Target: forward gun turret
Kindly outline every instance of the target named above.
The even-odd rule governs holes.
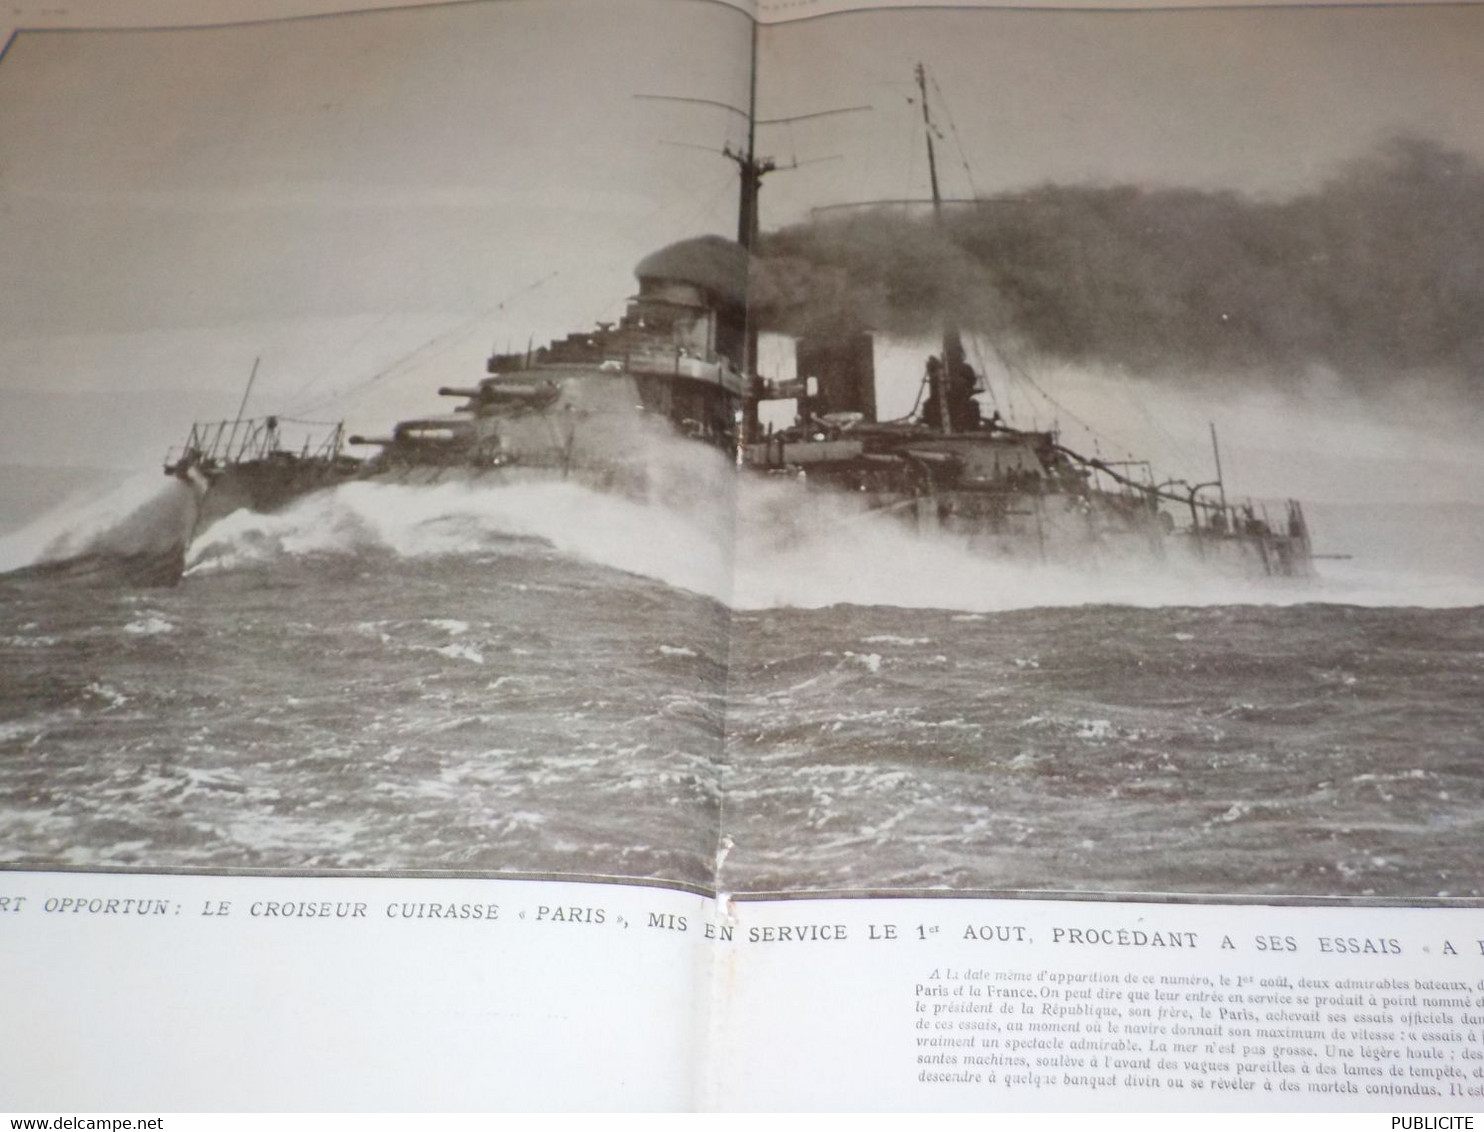
[[[467,398],[468,403],[456,411],[479,413],[484,410],[516,410],[544,408],[556,401],[560,393],[558,385],[551,381],[511,381],[496,375],[483,380],[476,386],[445,386],[438,389],[439,396]]]

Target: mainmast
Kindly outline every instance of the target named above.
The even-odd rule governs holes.
[[[758,51],[759,24],[752,25],[752,41],[749,96],[746,114],[746,138],[743,150],[733,150],[728,144],[722,151],[738,165],[740,181],[738,229],[737,241],[749,254],[754,250],[759,232],[758,199],[763,178],[778,168],[772,159],[757,159],[756,154]]]
[[[750,275],[751,258],[759,236],[759,217],[758,200],[763,178],[777,168],[771,158],[759,161],[756,155],[757,100],[759,24],[754,20],[751,30],[751,48],[748,102],[746,116],[745,148],[740,152],[734,151],[729,144],[722,151],[738,165],[739,175],[738,230],[737,240],[745,252]],[[753,441],[759,432],[759,402],[761,395],[761,379],[758,373],[759,332],[749,296],[744,304],[743,356],[741,371],[748,388],[742,399],[737,453],[740,460],[741,444]]]
[[[754,21],[752,28],[748,102],[745,108],[709,98],[659,94],[639,94],[638,98],[714,106],[739,116],[745,123],[745,139],[738,148],[727,142],[719,151],[707,146],[686,146],[719,152],[737,165],[739,174],[737,241],[747,254],[748,262],[759,240],[759,199],[762,182],[767,175],[781,169],[794,169],[809,162],[794,160],[782,167],[771,157],[758,157],[755,144],[758,126],[778,126],[871,109],[867,106],[840,107],[789,116],[761,119],[757,118],[757,92],[760,24]],[[751,439],[757,431],[757,401],[763,384],[757,372],[758,334],[749,302],[745,308],[744,353],[740,368],[752,388],[744,399],[743,437]]]
[[[950,403],[956,383],[963,380],[966,356],[959,327],[945,319],[941,363],[935,371],[930,365],[928,374],[929,402],[936,409],[928,423],[944,433],[955,432],[955,424]],[[932,120],[928,97],[925,67],[919,61],[915,70],[923,117],[935,228],[941,231],[943,224],[943,200],[937,171],[934,138],[936,128]]]
[[[710,106],[724,110],[739,117],[745,124],[744,142],[736,148],[729,141],[719,150],[709,146],[699,146],[681,142],[667,143],[719,153],[732,161],[738,166],[740,184],[738,204],[737,242],[750,253],[755,247],[759,233],[758,198],[763,178],[779,168],[774,159],[756,157],[756,134],[758,126],[801,120],[797,118],[774,119],[761,122],[756,118],[758,66],[759,24],[753,23],[752,32],[748,101],[745,107],[705,97],[664,94],[637,94],[635,98]]]
[[[920,100],[924,123],[934,217],[936,223],[941,224],[942,216],[942,198],[937,171],[933,138],[934,128],[931,118],[926,85],[925,66],[920,62],[916,65],[915,74],[919,88]]]

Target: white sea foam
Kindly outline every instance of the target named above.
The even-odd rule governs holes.
[[[8,646],[24,648],[43,648],[53,646],[59,643],[57,637],[43,636],[28,637],[6,636],[0,637],[0,642]]]
[[[102,495],[69,500],[17,530],[0,537],[0,572],[92,554],[128,555],[170,550],[188,539],[195,514],[194,492],[180,481],[157,474],[133,475]]]
[[[117,708],[128,702],[129,697],[108,685],[95,681],[87,685],[86,691],[108,702],[110,708]]]
[[[477,664],[483,664],[485,659],[479,650],[469,646],[456,644],[451,644],[432,650],[442,655],[455,659],[465,660]]]
[[[718,536],[716,515],[695,515],[595,491],[570,482],[528,483],[499,486],[459,483],[423,487],[360,481],[305,498],[281,513],[266,515],[240,511],[217,523],[192,547],[187,568],[225,568],[280,556],[351,551],[370,546],[412,558],[487,552],[496,537],[539,538],[561,553],[725,600],[728,595],[727,538]]]
[[[743,486],[733,606],[746,609],[786,606],[817,608],[841,603],[962,610],[965,616],[1032,607],[1108,604],[1142,606],[1333,603],[1362,605],[1451,607],[1484,604],[1484,577],[1429,572],[1423,561],[1411,569],[1367,567],[1362,561],[1320,561],[1316,579],[1288,579],[1224,575],[1194,560],[1123,558],[1082,566],[997,559],[973,550],[962,537],[918,532],[887,516],[861,514],[850,506],[852,500],[818,493],[780,505],[784,484],[751,484]]]
[[[738,477],[719,454],[678,442],[656,447],[653,502],[593,490],[570,481],[412,486],[360,480],[307,498],[278,515],[238,513],[218,522],[191,548],[190,565],[195,572],[271,558],[377,547],[408,557],[488,553],[503,538],[537,538],[561,554],[649,578],[727,603],[735,610],[826,607],[839,604],[951,609],[966,618],[1022,608],[1103,604],[1142,606],[1334,603],[1362,605],[1448,607],[1484,604],[1484,576],[1430,571],[1425,561],[1402,567],[1399,546],[1375,547],[1375,529],[1320,532],[1328,545],[1354,547],[1355,560],[1320,562],[1317,579],[1285,579],[1223,575],[1195,561],[1112,558],[1087,566],[1003,560],[975,550],[961,537],[916,531],[891,516],[865,512],[857,498],[807,490],[794,481]]]
[[[136,635],[146,636],[163,634],[173,632],[175,628],[173,624],[166,620],[157,616],[147,616],[124,625],[124,632]]]

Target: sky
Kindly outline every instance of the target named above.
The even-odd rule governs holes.
[[[1425,138],[1484,162],[1484,6],[1443,5],[1416,7],[1277,7],[1133,12],[1030,10],[893,10],[813,19],[762,29],[760,116],[767,118],[866,104],[871,110],[764,130],[758,148],[797,168],[768,177],[762,212],[765,228],[806,221],[812,209],[844,202],[928,197],[930,183],[912,69],[925,63],[940,134],[936,148],[944,194],[952,198],[1017,192],[1043,184],[1181,187],[1279,200],[1310,192],[1397,135]],[[1248,492],[1352,502],[1409,498],[1484,502],[1484,456],[1479,403],[1461,404],[1402,380],[1371,402],[1359,402],[1334,375],[1321,373],[1286,397],[1232,374],[1197,374],[1195,395],[1105,372],[1022,357],[1014,360],[1092,429],[1033,395],[984,347],[972,360],[1041,427],[1056,423],[1070,444],[1121,453],[1166,455],[1165,474],[1193,474],[1210,469],[1209,424],[1220,428],[1226,472]],[[912,405],[922,363],[898,350],[883,353],[878,395],[884,409]]]
[[[838,199],[842,179],[857,199],[926,195],[927,178],[917,106],[909,104],[914,64],[924,62],[945,107],[940,168],[949,195],[1001,192],[1045,182],[1165,184],[1284,195],[1312,185],[1346,159],[1399,132],[1414,132],[1484,157],[1484,6],[1236,8],[1137,12],[1032,10],[892,10],[815,19],[763,29],[760,110],[763,117],[800,113],[817,105],[873,105],[873,112],[773,130],[759,144],[787,157],[842,157],[770,180],[769,220],[790,222],[808,207]]]
[[[477,0],[467,3],[196,29],[21,31],[0,61],[0,425],[0,463],[148,467],[198,418],[232,417],[255,359],[261,359],[248,413],[296,413],[379,433],[395,417],[436,407],[435,387],[478,377],[484,355],[616,318],[633,289],[632,266],[647,252],[681,236],[734,230],[735,170],[715,149],[740,140],[739,117],[715,106],[636,100],[634,94],[672,94],[745,105],[751,22],[733,6],[706,0]],[[1010,191],[1044,182],[1179,185],[1279,196],[1303,191],[1396,132],[1414,132],[1484,159],[1484,6],[1417,6],[1136,12],[1033,10],[883,10],[773,24],[760,31],[759,112],[766,119],[862,105],[871,110],[759,129],[759,151],[795,168],[768,177],[761,209],[765,228],[798,221],[823,204],[925,195],[927,179],[911,67],[926,62],[943,108],[942,170],[949,195]]]
[[[119,463],[157,454],[198,415],[232,417],[255,357],[263,357],[251,412],[314,410],[319,397],[364,381],[419,348],[405,389],[390,375],[353,403],[331,400],[320,415],[359,411],[367,428],[402,408],[426,407],[430,387],[478,375],[484,354],[618,316],[634,286],[632,265],[674,238],[735,226],[733,166],[718,155],[664,144],[673,137],[719,146],[727,139],[709,109],[636,102],[635,93],[679,93],[735,103],[746,99],[750,24],[728,5],[664,0],[495,0],[490,2],[197,30],[21,32],[0,63],[0,331],[0,393],[9,403],[0,449],[8,463]]]

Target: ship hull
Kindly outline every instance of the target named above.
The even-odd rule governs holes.
[[[192,540],[200,537],[219,521],[240,511],[262,514],[276,514],[309,497],[349,483],[370,483],[422,487],[431,487],[450,483],[501,486],[521,483],[554,482],[569,478],[598,480],[598,476],[584,477],[555,467],[430,465],[402,465],[366,470],[354,475],[307,474],[286,475],[244,466],[230,468],[201,488],[197,501],[197,514]]]
[[[1094,492],[1083,495],[1024,493],[947,492],[940,496],[913,500],[914,521],[919,530],[937,530],[961,536],[974,551],[993,557],[1094,567],[1157,562],[1192,565],[1235,576],[1308,577],[1311,573],[1311,560],[1306,538],[1275,533],[1270,530],[1221,533],[1177,528],[1167,513],[1119,494]]]
[[[1239,578],[1305,578],[1313,575],[1307,536],[1262,530],[1219,532],[1177,526],[1169,514],[1121,494],[1101,492],[1078,494],[1026,491],[942,491],[930,492],[853,490],[819,476],[800,476],[788,473],[792,489],[779,501],[778,515],[809,514],[811,526],[821,522],[818,515],[798,505],[805,499],[846,502],[851,514],[869,516],[894,523],[920,538],[944,539],[989,560],[1090,569],[1143,569],[1151,566],[1193,570]]]
[[[462,400],[456,408],[398,421],[385,436],[343,436],[341,425],[295,449],[283,444],[288,422],[277,417],[194,426],[180,458],[166,461],[166,471],[199,488],[194,538],[237,510],[273,513],[308,495],[349,482],[431,487],[454,483],[491,486],[568,481],[620,498],[737,518],[733,480],[782,480],[831,501],[825,510],[848,516],[881,512],[924,534],[946,536],[988,558],[1094,567],[1181,558],[1225,573],[1302,578],[1311,572],[1308,532],[1298,502],[1287,500],[1274,515],[1252,501],[1229,504],[1220,476],[1203,484],[1155,477],[1151,462],[1088,457],[1062,445],[1057,430],[1020,430],[993,413],[986,420],[974,395],[980,380],[967,363],[961,334],[945,329],[942,355],[925,359],[922,414],[905,420],[878,420],[872,335],[796,343],[795,378],[771,383],[756,372],[756,339],[746,313],[748,258],[744,248],[712,236],[662,248],[635,269],[640,286],[621,319],[520,354],[492,356],[476,385],[439,387],[438,395]],[[794,424],[781,428],[762,424],[762,405],[793,401]],[[342,456],[342,445],[379,450],[365,461]]]
[[[1052,433],[1023,432],[1002,425],[962,434],[939,434],[918,426],[855,424],[836,430],[824,428],[815,436],[779,435],[743,449],[743,466],[755,473],[791,480],[813,495],[856,498],[867,510],[891,515],[921,534],[947,535],[985,557],[1091,568],[1168,561],[1230,575],[1300,578],[1312,574],[1308,531],[1299,504],[1290,500],[1280,506],[1281,524],[1270,523],[1266,506],[1247,501],[1235,507],[1198,497],[1201,489],[1136,482],[1101,461],[1087,459],[1061,446]]]
[[[241,510],[263,513],[277,512],[307,495],[347,482],[356,476],[330,463],[318,462],[261,460],[227,466],[209,476],[188,472],[181,477],[198,489],[196,517],[192,537],[197,537],[222,518]]]
[[[1176,528],[1164,512],[1133,503],[1125,496],[1108,493],[1077,495],[1025,491],[859,492],[800,477],[795,490],[812,497],[835,498],[894,521],[918,535],[950,539],[987,559],[1098,569],[1168,563],[1239,577],[1305,578],[1313,574],[1307,539],[1266,531],[1216,533]],[[397,463],[365,466],[354,476],[305,469],[290,475],[276,469],[235,466],[212,481],[200,497],[194,539],[219,520],[237,511],[276,513],[311,495],[350,482],[425,488],[454,484],[494,488],[526,484],[567,482],[632,501],[694,504],[695,499],[672,499],[674,484],[664,489],[644,464],[603,463],[474,465]]]

